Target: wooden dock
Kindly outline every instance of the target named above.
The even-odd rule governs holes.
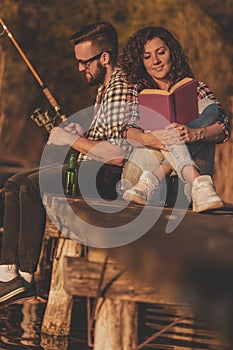
[[[233,265],[232,244],[233,224],[233,211],[230,206],[209,214],[197,214],[190,211],[183,213],[181,209],[173,210],[165,207],[153,226],[141,237],[127,245],[107,249],[91,248],[87,257],[83,257],[82,246],[76,240],[70,239],[72,235],[67,224],[69,221],[70,209],[83,220],[83,227],[79,220],[77,230],[84,235],[86,228],[85,221],[94,226],[97,237],[102,228],[124,225],[139,215],[142,210],[142,206],[130,204],[126,209],[122,201],[114,202],[114,206],[120,208],[115,214],[103,212],[103,204],[92,199],[93,208],[80,198],[68,198],[68,206],[65,198],[47,194],[46,203],[49,214],[57,225],[59,240],[53,265],[52,277],[48,303],[44,317],[42,331],[49,334],[67,335],[70,331],[73,296],[86,296],[90,302],[94,297],[94,309],[90,309],[89,326],[89,342],[93,342],[94,350],[123,350],[141,349],[145,344],[138,344],[137,338],[139,318],[138,313],[138,303],[149,302],[156,305],[166,305],[174,308],[175,320],[165,327],[161,334],[167,332],[185,318],[195,317],[208,323],[214,331],[219,331],[231,342],[231,329],[233,325],[232,299],[233,291],[232,273]],[[170,233],[166,233],[167,224],[183,214],[182,222]],[[155,214],[156,208],[147,206],[144,213],[145,221]],[[212,340],[209,345],[215,346],[220,347]],[[189,345],[178,349],[192,349]],[[160,333],[149,340],[155,339]],[[218,317],[221,310],[221,318]]]

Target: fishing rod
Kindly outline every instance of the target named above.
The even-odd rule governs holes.
[[[44,83],[32,65],[11,33],[2,19],[0,17],[0,23],[3,28],[2,36],[5,32],[21,56],[29,69],[38,83],[43,93],[52,107],[53,107],[56,113],[54,117],[49,116],[48,111],[44,111],[43,109],[39,108],[35,110],[31,116],[31,118],[35,121],[38,126],[44,126],[49,133],[54,126],[55,119],[60,118],[63,123],[67,119],[66,115],[62,112],[61,108],[54,97],[50,91]]]

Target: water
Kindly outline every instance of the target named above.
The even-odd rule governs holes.
[[[41,332],[42,321],[46,305],[46,298],[39,298],[35,300],[28,300],[20,303],[16,303],[0,308],[0,350],[12,350],[17,349],[22,350],[26,349],[43,350],[91,350],[87,343],[86,310],[86,303],[84,298],[76,299],[73,306],[71,333],[69,337],[57,337],[46,335]],[[203,326],[198,326],[193,318],[188,317],[179,323],[148,345],[143,347],[143,350],[155,349],[160,350],[166,350],[177,349],[200,349],[223,350],[223,348],[213,335]],[[139,326],[139,341],[141,342],[174,320],[175,314],[174,309],[159,305],[152,305],[148,304],[147,307],[141,305],[139,308],[140,319]]]
[[[42,262],[37,277],[37,288],[40,296],[36,299],[26,300],[17,303],[13,303],[0,308],[0,350],[12,350],[16,349],[21,350],[27,349],[42,350],[90,350],[94,348],[88,346],[87,337],[87,315],[86,298],[74,298],[72,313],[71,332],[69,337],[57,337],[51,336],[41,333],[41,328],[47,301],[50,282],[51,268],[51,262],[47,257],[46,251],[50,251],[50,245],[45,243]],[[214,332],[210,331],[205,324],[199,324],[194,317],[190,315],[170,329],[146,346],[143,347],[143,350],[155,349],[159,350],[184,349],[198,349],[221,350],[225,349]],[[183,307],[181,311],[178,305],[171,306],[165,305],[139,304],[139,331],[138,338],[140,343],[163,328],[167,326],[184,313]]]
[[[42,321],[46,305],[46,301],[43,297],[38,299],[26,300],[24,302],[11,304],[0,309],[0,350],[10,349],[18,349],[22,350],[26,349],[45,350],[87,350],[91,349],[87,344],[85,325],[86,325],[85,318],[85,304],[84,300],[80,300],[74,303],[73,312],[73,319],[71,333],[70,337],[54,337],[41,333],[41,329]]]

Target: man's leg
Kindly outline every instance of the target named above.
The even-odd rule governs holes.
[[[20,201],[20,230],[18,246],[18,258],[20,270],[25,272],[34,273],[36,270],[40,255],[43,239],[46,221],[46,212],[42,201],[43,195],[46,192],[59,194],[63,193],[62,176],[65,166],[58,166],[54,167],[50,167],[40,168],[39,172],[33,173],[26,177],[20,187],[20,193],[19,197]]]
[[[35,169],[28,171],[17,174],[11,177],[6,181],[5,188],[5,199],[4,222],[4,232],[2,240],[1,257],[0,264],[12,264],[19,265],[18,254],[18,246],[20,231],[20,192],[21,186],[25,178],[29,175],[39,170]],[[0,275],[0,281],[1,279],[1,273]]]
[[[25,295],[26,289],[25,283],[18,273],[19,260],[18,259],[18,246],[20,231],[20,192],[21,184],[28,175],[38,171],[34,169],[26,172],[20,173],[13,176],[6,181],[5,188],[5,199],[4,222],[4,231],[1,250],[0,273],[0,302],[1,304],[7,301],[13,300],[20,295],[27,297],[31,296],[31,292],[35,296],[35,286],[28,282],[29,294]]]
[[[35,293],[35,288],[33,280],[33,272],[35,272],[39,260],[45,225],[46,213],[41,198],[41,193],[43,196],[43,191],[49,191],[50,189],[56,192],[56,189],[62,187],[58,181],[56,186],[57,174],[61,173],[60,167],[40,169],[40,173],[43,174],[43,179],[46,184],[40,192],[38,169],[33,170],[26,173],[18,174],[8,180],[6,186],[6,196],[4,222],[4,229],[1,259],[0,266],[0,303],[18,296],[22,298],[26,288],[31,294]],[[6,272],[11,273],[12,277],[8,276],[6,281]],[[20,273],[24,278],[23,280],[17,273],[19,268]]]
[[[105,164],[92,160],[90,160],[81,162],[78,166],[78,174],[77,195],[81,195],[84,197],[100,198],[107,199],[116,199],[118,196],[118,192],[117,185],[121,178],[122,167],[114,165],[109,164]]]

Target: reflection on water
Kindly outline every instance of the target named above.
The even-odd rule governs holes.
[[[69,337],[56,337],[47,335],[40,332],[46,304],[46,300],[42,299],[24,301],[20,304],[13,304],[0,308],[0,350],[24,350],[28,349],[41,350],[92,350],[87,345],[86,310],[85,298],[75,299],[73,307],[71,334]],[[143,348],[144,350],[155,349],[165,349],[163,350],[180,349],[231,350],[232,348],[225,347],[216,337],[216,335],[209,331],[204,324],[199,324],[193,317],[189,317],[179,322],[165,333]],[[170,324],[185,311],[178,306],[167,306],[146,304],[144,305],[139,305],[139,343]]]
[[[1,317],[0,326],[0,341],[1,349],[12,349],[8,346],[15,345],[19,346],[21,345],[20,349],[27,349],[31,347],[41,349],[40,344],[40,328],[41,322],[43,315],[45,304],[37,301],[38,300],[28,300],[20,304],[12,304],[0,309],[0,319]]]
[[[18,349],[22,350],[26,349],[43,350],[86,350],[90,349],[87,345],[83,321],[79,323],[79,321],[75,320],[75,316],[82,314],[83,317],[85,313],[85,306],[83,301],[81,302],[74,303],[73,322],[72,321],[73,327],[70,337],[55,337],[43,334],[40,332],[44,313],[46,305],[46,301],[41,298],[34,300],[25,300],[24,302],[11,304],[7,306],[0,308],[0,350],[7,350]],[[76,328],[78,323],[82,325],[78,333]]]
[[[39,326],[38,321],[41,319],[40,312],[39,306],[38,308],[39,303],[33,300],[32,302],[27,302],[23,303],[21,311],[22,315],[22,320],[20,324],[21,327],[23,331],[21,337],[21,344],[31,346],[33,346],[35,341],[40,338],[39,337]]]

